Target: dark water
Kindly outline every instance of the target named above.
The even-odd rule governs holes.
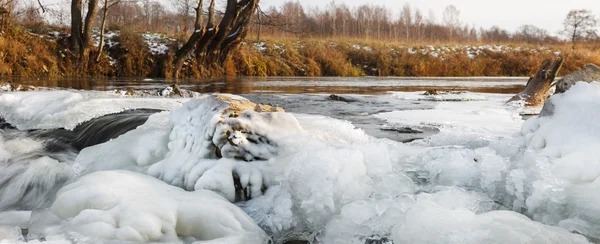
[[[422,91],[431,89],[480,92],[489,93],[517,93],[521,91],[526,83],[527,78],[487,77],[450,78],[378,77],[343,78],[339,77],[226,77],[217,79],[186,79],[180,80],[150,79],[45,79],[9,78],[2,79],[18,84],[40,87],[65,88],[87,90],[142,89],[161,89],[176,82],[181,88],[203,93],[260,94],[306,94],[319,93],[352,94],[380,94],[390,91]]]

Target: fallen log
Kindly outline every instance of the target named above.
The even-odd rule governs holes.
[[[542,105],[547,97],[549,96],[548,91],[550,88],[564,61],[561,57],[554,59],[550,61],[546,61],[537,72],[534,76],[530,78],[524,90],[506,102],[508,103],[513,102],[517,102],[521,101],[527,106],[537,106]]]
[[[587,64],[584,68],[578,71],[571,74],[565,76],[557,81],[555,94],[563,93],[566,91],[577,82],[583,81],[585,82],[600,81],[600,66],[593,64]]]

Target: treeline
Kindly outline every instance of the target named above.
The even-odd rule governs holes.
[[[493,43],[511,43],[554,44],[563,42],[559,35],[571,40],[571,33],[552,33],[532,25],[523,25],[518,30],[511,32],[496,26],[487,29],[462,23],[460,10],[452,5],[447,6],[440,17],[431,10],[426,13],[406,3],[398,14],[383,6],[366,4],[355,7],[351,7],[343,3],[339,4],[332,1],[326,8],[305,8],[300,1],[287,1],[278,6],[273,6],[267,9],[259,9],[255,15],[250,31],[251,35],[265,35],[277,37],[339,38],[372,39],[411,43],[472,43],[476,42]],[[111,7],[107,14],[106,22],[108,29],[125,29],[143,32],[158,32],[178,36],[187,36],[193,32],[196,0],[170,0],[164,3],[152,0],[107,0]],[[43,7],[33,0],[25,0],[15,7],[16,20],[30,29],[50,24],[67,28],[70,23],[68,4],[56,4]],[[600,40],[595,29],[593,34],[577,41],[594,42]],[[16,0],[0,0],[0,8],[2,3],[12,1],[12,5],[16,5]],[[100,22],[101,16],[98,14],[96,22]]]
[[[395,15],[386,7],[367,4],[356,7],[350,7],[345,4],[330,3],[325,9],[314,8],[307,11],[299,1],[287,1],[280,7],[271,7],[262,13],[263,17],[257,24],[263,24],[262,31],[267,34],[306,37],[332,37],[385,40],[407,42],[482,42],[495,43],[518,42],[550,44],[560,42],[559,38],[552,35],[547,31],[531,25],[522,25],[514,34],[497,26],[486,29],[468,25],[463,25],[460,19],[460,10],[452,5],[447,6],[440,19],[432,10],[425,14],[419,8],[414,8],[407,4],[403,7],[399,14]]]

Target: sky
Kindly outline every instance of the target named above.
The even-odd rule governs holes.
[[[493,1],[485,0],[335,0],[336,4],[346,3],[351,6],[355,6],[364,4],[383,5],[394,11],[394,13],[399,13],[401,8],[407,3],[414,7],[419,8],[424,15],[427,16],[430,8],[434,12],[438,21],[442,21],[442,14],[445,7],[451,4],[456,6],[461,12],[460,16],[463,23],[472,26],[488,28],[495,25],[508,30],[513,31],[517,30],[520,25],[530,24],[545,29],[552,34],[557,34],[558,31],[562,29],[562,22],[570,10],[575,9],[589,9],[598,17],[600,17],[600,0],[570,0],[566,1],[558,0],[497,0]],[[318,7],[324,9],[332,0],[299,0],[303,5],[308,8]],[[261,0],[260,6],[264,8],[271,6],[279,6],[287,0]]]

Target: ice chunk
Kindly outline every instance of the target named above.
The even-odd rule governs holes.
[[[15,243],[17,242],[24,241],[24,238],[22,234],[21,228],[20,228],[16,226],[0,225],[0,243]]]
[[[180,242],[180,237],[199,241],[213,241],[205,243],[265,243],[268,237],[243,211],[217,194],[209,191],[186,192],[182,189],[170,186],[154,178],[129,171],[100,171],[82,177],[60,190],[54,203],[48,211],[37,212],[33,215],[42,215],[41,219],[56,218],[57,222],[47,221],[47,225],[37,225],[31,228],[29,235],[35,238],[64,235],[72,232],[100,240]]]

